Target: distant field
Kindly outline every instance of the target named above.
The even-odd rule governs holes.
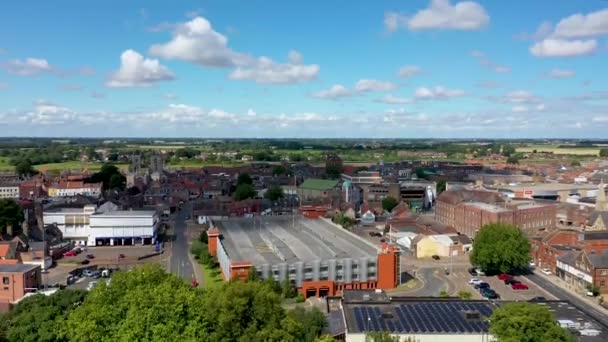
[[[14,166],[10,165],[8,162],[8,158],[4,157],[0,157],[0,171],[12,171],[14,170]]]
[[[199,168],[207,166],[214,166],[233,167],[237,167],[242,165],[249,164],[244,162],[223,162],[225,163],[217,162],[206,162],[202,160],[198,159],[194,159],[190,160],[183,160],[178,162],[172,163],[165,165],[169,168],[177,169],[182,168]]]
[[[39,170],[43,169],[44,170],[50,170],[48,171],[54,170],[58,171],[69,170],[76,170],[87,169],[91,171],[95,171],[100,169],[103,164],[101,163],[85,163],[77,161],[66,161],[68,162],[55,163],[36,165],[34,167]],[[128,164],[116,164],[120,169],[124,171],[128,169]]]
[[[529,146],[516,148],[516,152],[527,153],[531,153],[535,150],[540,153],[541,152],[548,152],[556,154],[571,155],[591,155],[598,156],[599,154],[600,148],[596,147],[583,147],[579,148],[571,147],[560,147],[553,145],[531,145]]]

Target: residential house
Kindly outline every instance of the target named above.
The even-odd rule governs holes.
[[[13,304],[25,296],[26,293],[37,290],[41,285],[41,270],[40,266],[23,264],[24,263],[6,264],[0,263],[0,301],[1,307],[5,308],[8,305]]]
[[[556,268],[556,275],[565,281],[569,284],[574,286],[579,292],[584,293],[592,286],[597,287],[602,295],[608,294],[608,252],[601,253],[592,253],[584,251],[572,251],[558,258]]]

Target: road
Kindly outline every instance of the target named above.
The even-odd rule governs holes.
[[[441,290],[448,290],[448,283],[443,279],[438,276],[442,269],[434,268],[422,268],[417,270],[417,277],[423,281],[424,283],[423,287],[413,292],[406,294],[409,296],[438,296]]]
[[[169,271],[187,280],[190,280],[194,278],[194,271],[193,266],[188,257],[189,251],[187,232],[186,217],[191,217],[191,205],[187,203],[183,205],[182,210],[176,213],[173,228],[173,230],[175,237],[171,244],[171,256],[169,262]]]
[[[524,276],[560,300],[567,300],[583,309],[594,318],[608,327],[608,315],[600,308],[596,308],[595,305],[590,303],[576,295],[572,294],[549,281],[543,277],[535,274],[533,274]]]

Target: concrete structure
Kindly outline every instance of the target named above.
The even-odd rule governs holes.
[[[86,183],[82,181],[63,181],[56,184],[49,186],[47,191],[49,197],[73,197],[79,195],[94,197],[100,197],[102,190],[102,183]]]
[[[121,245],[154,244],[160,224],[160,218],[156,211],[127,211],[113,210],[102,212],[94,205],[87,205],[82,208],[60,208],[43,211],[43,221],[45,225],[55,224],[62,233],[64,239],[71,240],[80,245],[94,246],[101,245]]]
[[[218,258],[224,279],[245,278],[254,266],[260,278],[270,278],[280,281],[287,279],[295,285],[300,293],[306,296],[332,296],[340,293],[345,289],[392,288],[397,285],[399,270],[398,250],[385,244],[382,249],[324,219],[308,219],[280,216],[278,217],[261,217],[242,219],[228,219],[215,222],[217,229],[208,230],[210,253]]]
[[[11,198],[16,199],[20,198],[20,189],[19,184],[15,183],[0,183],[0,198]]]
[[[0,263],[0,303],[7,303],[12,304],[16,302],[24,296],[28,292],[37,290],[41,284],[41,270],[39,266],[35,265],[28,265],[20,263],[8,264]]]
[[[346,174],[342,174],[342,180],[351,182],[353,185],[359,185],[382,184],[383,180],[379,172],[377,171],[360,171],[353,175]]]
[[[428,258],[434,255],[442,257],[458,256],[469,252],[472,247],[472,241],[463,235],[451,234],[437,234],[433,235],[420,236],[418,239],[413,240],[413,246],[410,247],[415,251],[415,256],[418,258]]]
[[[338,180],[332,180],[316,179],[308,178],[298,187],[297,192],[298,196],[302,202],[328,202],[335,198],[340,199],[341,195],[341,188]]]
[[[496,186],[495,189],[504,193],[510,197],[518,198],[539,199],[549,199],[564,202],[572,195],[578,195],[581,197],[587,197],[595,194],[597,189],[597,185],[589,184],[575,184],[553,183],[522,183],[524,184],[510,185],[506,185]]]
[[[456,298],[390,297],[382,292],[366,291],[346,291],[337,310],[341,311],[345,324],[341,324],[346,342],[366,342],[366,333],[376,331],[385,331],[403,340],[410,338],[417,342],[484,342],[493,341],[494,337],[490,333],[488,319],[495,309],[510,302],[479,300],[461,300]],[[556,318],[556,323],[570,330],[575,334],[577,341],[587,342],[608,341],[608,328],[578,307],[567,301],[545,301],[537,304],[548,307]],[[334,322],[330,320],[330,330],[334,330],[331,326]]]

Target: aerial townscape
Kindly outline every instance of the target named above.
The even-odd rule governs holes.
[[[284,342],[608,342],[608,21],[608,1],[393,0],[349,2],[321,1],[232,0],[37,2],[25,0],[0,5],[0,230],[0,342],[137,341]]]

